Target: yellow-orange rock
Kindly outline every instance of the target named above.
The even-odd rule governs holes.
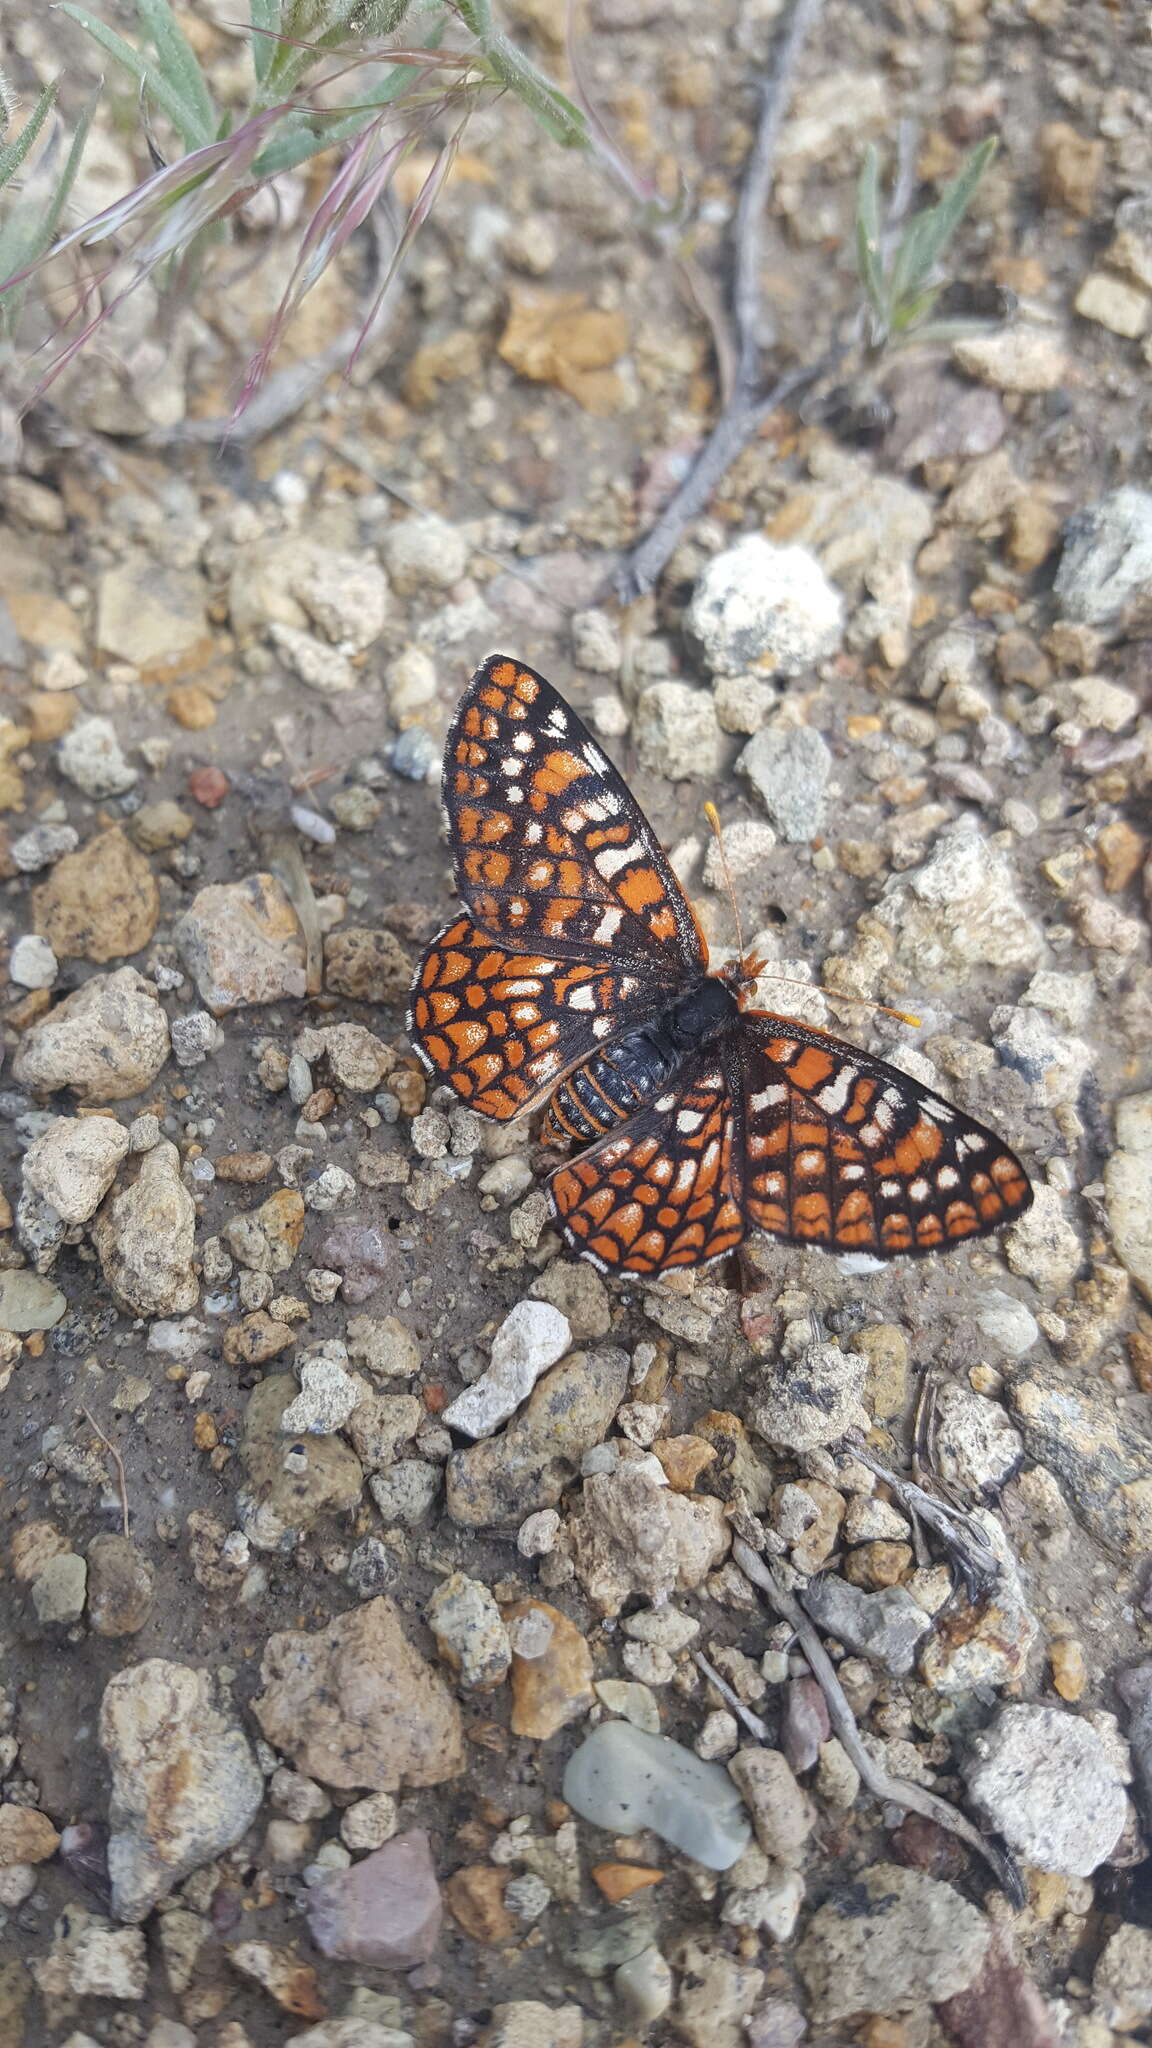
[[[160,903],[158,884],[147,860],[119,827],[112,827],[56,863],[48,880],[31,892],[34,931],[46,938],[59,958],[84,958],[100,964],[137,953],[151,940],[158,919]]]
[[[616,1905],[640,1890],[654,1886],[662,1881],[665,1873],[659,1870],[618,1862],[611,1862],[591,1867],[591,1876],[609,1902]]]
[[[518,1932],[517,1924],[504,1905],[504,1894],[511,1872],[487,1863],[464,1866],[447,1879],[443,1888],[445,1901],[455,1921],[472,1940],[489,1945],[498,1945],[514,1940]]]
[[[521,287],[512,291],[508,322],[499,343],[499,355],[525,378],[553,384],[573,397],[586,411],[605,416],[619,410],[625,398],[624,385],[612,367],[629,347],[628,325],[622,313],[592,308],[583,294]]]
[[[594,1700],[591,1653],[582,1633],[569,1618],[546,1602],[529,1598],[501,1610],[513,1648],[511,1683],[513,1698],[511,1725],[513,1734],[544,1741],[569,1722],[588,1711]]]
[[[656,1440],[650,1447],[664,1469],[670,1488],[681,1493],[692,1493],[700,1473],[715,1460],[717,1453],[715,1445],[691,1434]]]

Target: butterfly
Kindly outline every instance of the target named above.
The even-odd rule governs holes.
[[[995,1135],[902,1071],[825,1032],[748,1005],[762,964],[746,958],[710,972],[706,940],[650,824],[617,770],[555,687],[514,658],[493,655],[474,675],[456,710],[446,745],[443,791],[461,910],[431,941],[416,973],[407,1025],[425,1070],[483,1116],[505,1121],[548,1104],[541,1134],[546,1144],[578,1148],[549,1180],[550,1201],[567,1244],[603,1271],[649,1275],[706,1264],[731,1251],[753,1227],[784,1241],[882,1257],[928,1253],[989,1232],[1027,1210],[1033,1195],[1023,1166]]]

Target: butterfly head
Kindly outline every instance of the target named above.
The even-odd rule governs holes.
[[[729,962],[719,970],[720,977],[728,983],[741,1010],[755,1007],[753,999],[758,981],[768,970],[768,961],[760,956],[742,955]]]

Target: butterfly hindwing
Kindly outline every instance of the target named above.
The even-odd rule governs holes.
[[[480,929],[517,950],[558,951],[566,957],[611,955],[640,964],[670,990],[702,974],[708,955],[690,908],[647,820],[618,772],[572,709],[543,677],[510,658],[494,655],[476,672],[455,715],[446,746],[444,787],[459,894]]]
[[[604,1270],[648,1274],[706,1263],[732,1250],[744,1234],[739,1104],[734,1100],[722,1046],[712,1045],[689,1055],[673,1089],[556,1171],[549,1186],[552,1203],[569,1245]]]
[[[937,1251],[996,1229],[1030,1207],[1033,1195],[1022,1165],[994,1134],[905,1073],[830,1035],[763,1012],[742,1018],[741,1045],[747,1173],[747,1220],[777,1238],[884,1257]]]

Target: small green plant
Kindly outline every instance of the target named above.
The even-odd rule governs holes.
[[[969,208],[977,188],[998,149],[997,139],[992,136],[969,152],[956,176],[943,187],[936,202],[915,214],[895,241],[886,236],[882,216],[879,155],[873,144],[866,150],[857,190],[855,233],[857,267],[866,302],[867,346],[873,355],[912,342],[920,344],[949,340],[984,323],[969,320],[933,319],[932,315],[946,282],[939,272],[940,261]]]
[[[276,177],[327,151],[338,153],[330,182],[299,233],[297,258],[286,290],[244,379],[238,414],[255,392],[291,314],[385,194],[399,167],[433,132],[438,137],[432,162],[363,320],[357,348],[371,329],[408,249],[444,187],[469,117],[478,104],[506,92],[515,95],[560,144],[583,147],[589,142],[585,117],[512,42],[494,18],[491,0],[250,0],[251,87],[243,110],[223,109],[168,0],[136,0],[138,41],[132,42],[76,0],[60,0],[60,6],[136,84],[155,172],[103,212],[55,239],[67,185],[59,195],[47,236],[16,244],[0,262],[0,309],[40,263],[67,250],[108,250],[107,267],[86,287],[85,300],[99,299],[94,315],[80,312],[64,332],[35,396],[87,345],[104,320],[148,276],[190,284],[209,250],[227,238],[237,211]],[[390,41],[403,26],[408,38],[403,47]],[[45,118],[38,106],[27,127]]]
[[[55,81],[44,88],[18,135],[6,140],[14,112],[14,97],[5,78],[0,73],[0,193],[8,192],[8,200],[0,226],[0,279],[26,270],[48,250],[54,239],[77,172],[96,104],[94,98],[85,109],[61,162],[62,134],[51,120],[58,91]],[[0,336],[10,340],[23,295],[16,289],[0,297]],[[37,159],[33,160],[34,147],[42,134],[45,141]]]

